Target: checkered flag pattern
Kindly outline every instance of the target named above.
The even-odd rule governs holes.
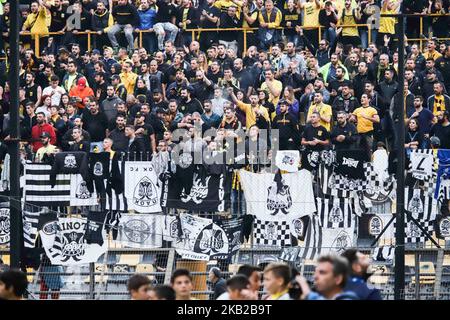
[[[255,218],[253,232],[255,245],[273,246],[282,247],[287,246],[291,246],[291,240],[289,224],[287,221],[266,221]]]

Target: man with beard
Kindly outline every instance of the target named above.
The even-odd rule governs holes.
[[[67,28],[66,23],[66,19],[70,16],[67,13],[67,7],[62,0],[54,0],[52,5],[46,1],[42,3],[45,7],[49,9],[51,16],[51,22],[49,30],[51,32],[65,32],[66,28]],[[62,43],[63,35],[52,35],[55,47],[59,47]]]
[[[353,84],[354,94],[356,98],[360,97],[364,92],[364,84],[368,81],[373,81],[374,79],[368,69],[367,63],[364,61],[360,61],[358,65],[358,72],[355,76],[352,82]]]
[[[433,88],[434,94],[429,97],[427,101],[427,105],[429,110],[432,111],[435,116],[440,112],[447,111],[445,110],[450,110],[450,97],[446,94],[445,93],[445,89],[443,84],[439,82],[435,82],[433,86]]]
[[[154,154],[156,151],[156,145],[155,134],[153,129],[151,125],[146,123],[146,117],[148,116],[140,112],[138,112],[135,118],[134,124],[135,130],[135,134],[137,138],[140,138],[144,140],[146,150],[151,150]]]
[[[300,139],[300,132],[298,122],[293,115],[288,112],[289,104],[287,100],[282,100],[279,105],[280,105],[280,112],[272,121],[272,129],[279,130],[279,146],[280,150],[295,150],[299,148],[297,146]]]
[[[450,92],[450,45],[447,45],[443,56],[436,59],[436,67],[441,73],[444,79],[444,83],[446,87],[447,92]]]
[[[42,92],[42,88],[38,85],[35,82],[35,74],[33,73],[27,73],[26,76],[25,97],[32,102],[38,107],[41,100]]]
[[[417,95],[419,95],[421,92],[421,86],[418,79],[414,74],[414,71],[410,70],[405,70],[405,79],[408,83],[408,87],[412,94]]]
[[[359,140],[358,134],[356,128],[352,123],[348,122],[348,114],[344,111],[339,111],[337,114],[337,126],[334,126],[330,136],[332,143],[335,147],[336,150],[351,150],[357,147],[357,143]]]
[[[330,136],[328,131],[325,127],[321,125],[320,121],[320,117],[321,117],[319,112],[312,112],[309,118],[310,118],[309,124],[306,125],[302,136],[301,145],[304,146],[307,150],[314,151],[322,151],[328,146],[330,142],[329,138]]]
[[[105,114],[109,124],[109,129],[113,129],[110,127],[114,127],[114,123],[113,122],[115,119],[117,115],[117,107],[118,103],[122,101],[121,99],[117,97],[115,93],[114,86],[112,85],[108,85],[106,91],[106,98],[102,100],[100,108],[101,111]]]
[[[351,82],[348,79],[348,75],[346,79],[346,75],[347,73],[343,66],[339,66],[336,68],[335,79],[329,82],[328,89],[330,92],[331,98],[330,103],[334,101],[336,97],[342,93],[342,88],[345,86],[350,86]]]
[[[348,80],[348,73],[345,67],[339,60],[339,56],[335,53],[331,55],[330,62],[322,66],[319,71],[321,73],[326,84],[330,84],[332,81],[337,80],[337,70],[340,66],[343,70],[343,75],[344,79]]]
[[[248,130],[251,127],[256,124],[259,128],[263,129],[267,128],[268,124],[270,121],[268,110],[259,104],[259,99],[257,93],[254,91],[250,97],[250,104],[247,104],[241,101],[239,101],[233,91],[233,88],[228,88],[228,92],[232,100],[237,106],[241,110],[245,113],[246,119],[246,126]]]
[[[358,105],[358,101],[357,100],[352,94],[349,85],[345,84],[342,87],[342,89],[341,94],[335,98],[334,102],[332,107],[334,116],[339,111],[344,111],[347,113],[351,113],[356,109]]]
[[[44,162],[45,158],[50,156],[57,152],[57,147],[51,144],[50,143],[50,134],[47,132],[43,132],[40,137],[43,147],[39,148],[36,154],[37,163],[38,162]]]
[[[101,72],[96,72],[94,78],[95,82],[93,86],[93,88],[94,94],[98,102],[99,101],[104,101],[107,97],[107,83],[105,80],[105,74]]]
[[[152,94],[152,99],[150,102],[151,110],[155,110],[158,108],[162,108],[160,109],[167,110],[168,108],[168,103],[167,101],[163,99],[163,95],[161,91],[160,90],[156,88],[157,89],[153,89]]]
[[[125,128],[125,136],[127,137],[128,141],[126,152],[128,152],[139,159],[140,155],[142,155],[147,151],[144,140],[140,137],[136,136],[135,131],[135,127],[132,125],[127,125]]]
[[[106,136],[106,132],[108,128],[108,120],[106,116],[103,112],[100,112],[97,102],[91,101],[89,104],[89,109],[84,110],[83,115],[83,119],[85,130],[88,131],[91,137],[92,144],[94,144],[101,147],[103,140]]]
[[[202,70],[197,70],[196,73],[196,80],[193,84],[194,92],[195,97],[200,101],[205,101],[206,99],[210,99],[213,94],[213,88],[214,88],[213,84],[205,75],[204,71]]]
[[[434,118],[433,113],[429,109],[423,108],[423,97],[418,95],[414,96],[414,110],[411,112],[407,112],[407,125],[411,119],[416,119],[418,125],[418,129],[419,133],[423,135],[427,140],[429,137],[429,135]],[[424,147],[428,145],[425,143]]]
[[[41,148],[43,145],[40,138],[42,134],[42,133],[47,132],[50,136],[50,143],[53,145],[57,144],[56,143],[56,134],[54,129],[51,125],[47,123],[45,115],[43,112],[38,112],[36,116],[36,120],[37,124],[32,127],[31,134],[33,152],[37,152],[39,148]]]
[[[439,138],[440,142],[440,148],[443,149],[450,149],[450,129],[449,112],[447,109],[447,111],[439,113],[437,117],[438,121],[431,129],[430,134],[431,137],[435,136],[435,137]]]
[[[320,92],[315,92],[314,94],[314,98],[313,102],[309,108],[307,115],[307,122],[311,122],[311,117],[313,113],[317,113],[319,114],[319,118],[320,124],[321,125],[329,132],[331,128],[332,111],[332,107],[330,105],[323,103],[323,94]]]
[[[210,127],[218,128],[222,120],[220,116],[216,114],[212,111],[212,105],[211,100],[207,99],[205,100],[204,101],[204,112],[201,116],[202,120]]]
[[[116,124],[116,128],[110,132],[108,137],[113,140],[113,149],[116,151],[120,152],[124,152],[127,150],[128,144],[128,140],[126,136],[125,135],[125,129],[126,121],[124,116],[122,115],[117,115],[115,123]]]
[[[201,104],[196,98],[192,98],[191,96],[193,91],[193,87],[187,87],[183,88],[182,88],[180,93],[181,99],[178,110],[184,114],[198,112],[201,114],[203,113],[203,109]]]
[[[347,280],[344,290],[354,292],[358,296],[360,300],[382,300],[381,295],[379,289],[368,287],[367,281],[370,276],[368,272],[368,268],[370,264],[369,258],[364,254],[355,249],[348,249],[342,253],[341,256],[347,259],[350,269],[350,276]]]

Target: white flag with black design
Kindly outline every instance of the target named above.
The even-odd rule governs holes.
[[[90,206],[97,205],[97,194],[95,190],[92,194],[88,189],[86,182],[80,174],[72,174],[70,184],[70,206]]]
[[[386,214],[363,214],[359,219],[359,230],[358,234],[360,238],[374,238],[380,235],[380,234],[387,225],[387,228],[380,238],[382,240],[390,240],[394,238],[395,234],[394,221],[390,222],[394,216],[391,214],[384,213]]]
[[[180,221],[178,216],[176,215],[164,215],[162,220],[162,224],[163,240],[166,241],[172,242],[177,240],[180,226]]]
[[[43,240],[44,249],[52,264],[57,265],[73,265],[91,263],[97,262],[100,256],[107,252],[107,243],[105,240],[102,246],[95,243],[88,244],[86,243],[85,234],[87,220],[79,218],[59,218],[56,224],[56,230],[54,230],[54,240],[51,246],[45,245]],[[104,238],[107,236],[104,232]]]
[[[405,217],[405,243],[425,243],[428,239],[424,232],[419,228],[418,224],[431,236],[433,235],[434,227],[434,221],[426,220],[418,220],[414,221],[408,217]]]
[[[355,222],[355,217],[353,214],[351,203],[351,199],[346,198],[342,198],[332,197],[331,199],[317,198],[317,211],[320,218],[320,226],[324,228],[354,228]]]
[[[422,180],[426,180],[430,179],[435,171],[435,157],[432,149],[423,150],[425,149],[419,149],[417,150],[413,150],[410,155],[410,165],[409,170],[412,175],[415,179]]]
[[[163,216],[155,214],[122,214],[120,220],[118,228],[118,236],[116,241],[127,247],[136,248],[160,248],[162,245],[162,226],[161,224]]]
[[[438,216],[438,217],[435,222],[435,227],[436,237],[440,239],[449,240],[450,240],[450,217],[446,216]]]
[[[300,160],[300,154],[298,150],[278,150],[276,153],[275,163],[277,167],[281,170],[283,170],[289,172],[296,172],[299,170]]]
[[[127,161],[125,164],[125,170],[124,174],[125,178],[125,193],[128,203],[128,209],[143,213],[154,213],[162,211],[160,204],[161,192],[161,184],[156,174],[156,172],[152,163],[147,161]]]
[[[437,214],[437,200],[433,198],[433,196],[425,194],[427,193],[422,190],[423,189],[407,187],[405,189],[405,209],[411,213],[413,218],[425,221],[435,221]]]
[[[287,221],[289,225],[292,220],[305,216],[310,215],[316,210],[312,185],[312,176],[310,172],[306,170],[301,170],[295,173],[280,174],[264,173],[252,173],[241,169],[239,172],[247,206],[247,214],[256,216],[259,220],[266,221]]]
[[[210,256],[211,246],[212,224],[212,219],[203,218],[185,213],[180,213],[180,221],[182,233],[175,243],[172,244],[178,254],[181,255],[183,259],[208,261]]]
[[[333,253],[340,254],[346,250],[354,246],[355,243],[354,228],[325,229],[322,228],[322,245],[321,254]]]
[[[10,214],[9,203],[3,203],[1,204],[0,205],[0,247],[9,247],[10,241]]]
[[[71,199],[71,174],[57,174],[56,179],[55,186],[51,187],[50,176],[53,166],[45,164],[28,163],[24,165],[25,186],[26,184],[24,195],[26,203],[44,206],[69,206]]]

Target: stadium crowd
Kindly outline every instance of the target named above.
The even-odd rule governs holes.
[[[226,138],[245,131],[244,144],[258,137],[260,130],[278,130],[280,150],[362,149],[369,155],[379,145],[393,151],[396,147],[395,124],[404,120],[406,124],[406,150],[436,147],[450,149],[450,49],[448,25],[450,4],[448,0],[384,0],[301,1],[247,0],[109,0],[39,0],[21,1],[22,15],[20,70],[20,131],[23,158],[44,163],[56,152],[66,151],[142,153],[153,154],[172,150],[177,143],[184,143],[192,149],[226,151]],[[367,299],[369,293],[358,287],[365,286],[367,263],[359,252],[350,252],[345,258],[324,255],[318,261],[313,292],[305,279],[294,275],[287,265],[269,265],[263,271],[246,265],[234,276],[217,286],[223,289],[215,297],[219,299],[257,299],[260,285],[260,272],[264,273],[264,283],[269,299]],[[12,124],[9,118],[11,89],[8,79],[9,0],[0,0],[1,55],[0,72],[0,160],[4,160]],[[176,270],[172,276],[171,287],[159,286],[152,288],[147,277],[137,276],[130,279],[128,287],[132,298],[187,299],[191,297],[192,278],[188,270]],[[377,13],[427,13],[420,29],[419,16],[406,18],[406,36],[405,83],[398,83],[397,20],[392,17],[377,17]],[[21,274],[11,271],[0,274],[0,293],[2,298],[18,298],[25,293],[26,281]],[[401,89],[406,93],[406,119],[398,119],[398,108]],[[188,140],[181,142],[171,138],[176,129],[187,129]],[[221,31],[197,31],[193,39],[191,29],[220,27]],[[210,276],[214,283],[221,279],[219,269]],[[39,54],[36,56],[35,37],[40,37]],[[248,28],[244,42],[244,33],[231,28]],[[212,129],[216,135],[202,135]],[[425,44],[410,39],[426,39]],[[138,45],[142,31],[142,47]],[[239,183],[231,186],[239,191]]]
[[[214,284],[212,299],[217,300],[371,300],[381,300],[380,290],[370,287],[366,282],[371,275],[368,271],[369,263],[367,256],[355,249],[348,249],[340,256],[332,254],[319,257],[313,278],[313,283],[309,283],[297,270],[284,263],[270,263],[262,270],[259,266],[241,265],[236,274],[231,276],[225,281],[218,268],[211,268],[208,279]],[[134,274],[128,281],[127,286],[131,300],[197,300],[194,296],[193,277],[188,269],[176,269],[172,274],[169,285],[160,284],[153,286],[148,276],[141,274]],[[28,282],[25,272],[13,269],[5,269],[0,275],[0,300],[21,300],[27,293]]]

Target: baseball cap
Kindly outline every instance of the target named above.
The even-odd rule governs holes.
[[[47,132],[42,132],[40,136],[40,138],[50,138],[50,134]]]
[[[93,51],[92,49],[92,54],[95,54],[100,55],[101,54],[99,50],[98,49],[94,49]]]
[[[153,94],[158,93],[162,93],[160,92],[162,91],[157,88],[153,89],[152,92]]]
[[[112,76],[111,79],[112,80],[120,80],[120,76],[116,74]]]
[[[65,53],[69,54],[70,53],[66,47],[63,47],[59,48],[58,52],[61,53]]]
[[[113,52],[114,51],[112,47],[108,46],[104,46],[103,49],[106,50],[108,49],[109,50]]]

